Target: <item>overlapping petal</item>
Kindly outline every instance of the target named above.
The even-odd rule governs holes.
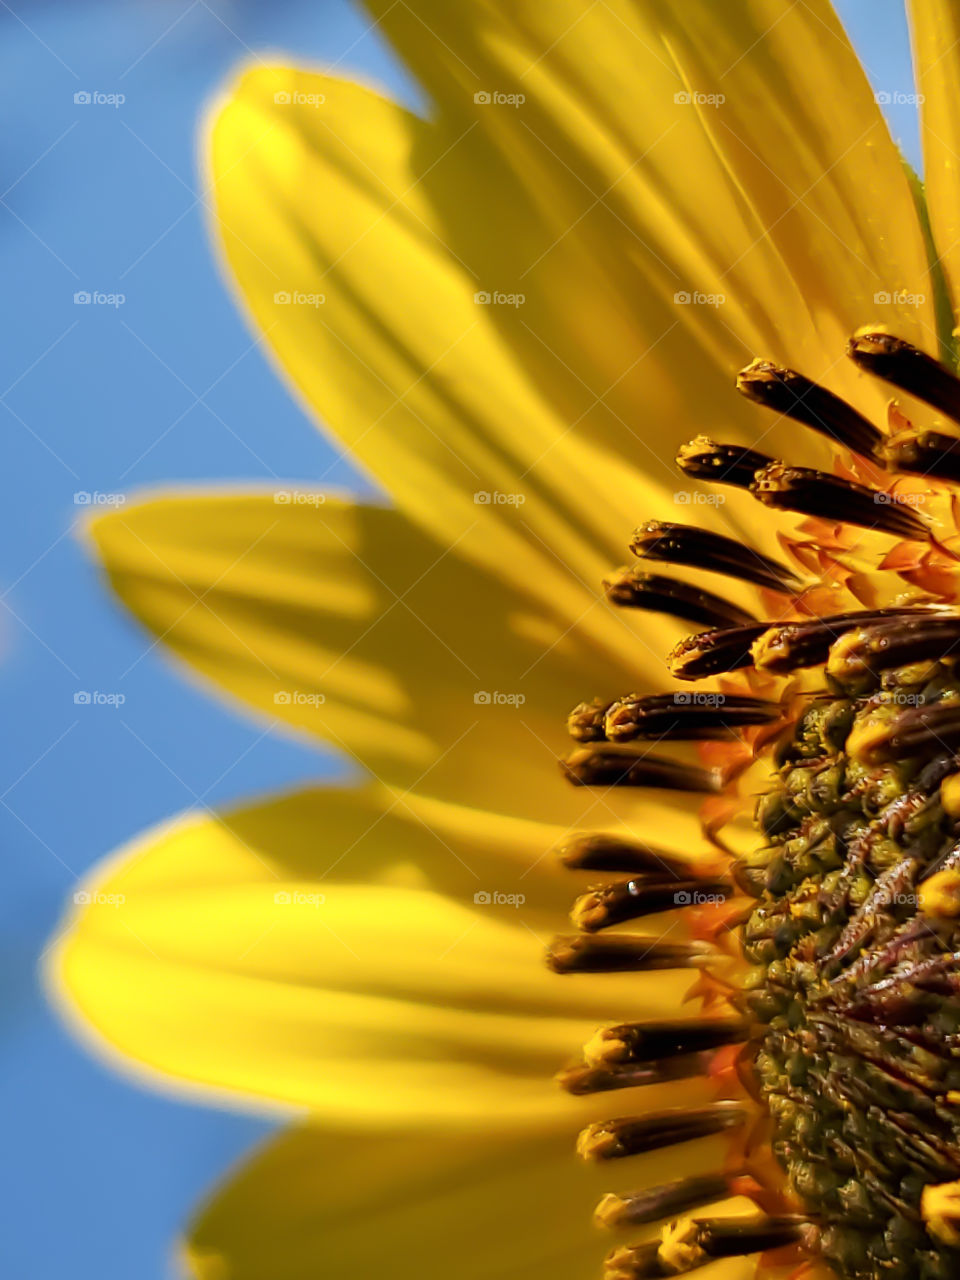
[[[296,1130],[267,1147],[209,1206],[192,1233],[188,1259],[199,1280],[440,1274],[569,1280],[592,1273],[597,1249],[585,1226],[596,1189],[575,1175],[566,1149],[577,1108],[548,1082],[553,1069],[599,1022],[677,1009],[688,983],[678,975],[558,981],[539,960],[567,889],[539,855],[571,822],[628,816],[646,833],[658,810],[565,794],[554,769],[562,712],[582,695],[646,687],[651,658],[673,639],[672,626],[618,627],[594,604],[594,586],[640,517],[669,514],[675,446],[702,428],[801,460],[794,430],[735,398],[732,376],[755,353],[794,364],[877,413],[883,397],[842,363],[843,339],[862,322],[880,320],[932,352],[938,343],[922,233],[898,156],[843,31],[826,3],[609,0],[601,5],[369,0],[368,6],[428,90],[432,116],[424,121],[367,89],[301,70],[259,66],[233,85],[214,122],[210,151],[219,241],[249,312],[299,393],[388,492],[398,511],[339,502],[285,505],[262,495],[165,499],[113,514],[94,528],[118,595],[178,656],[255,708],[340,746],[391,786],[301,794],[154,832],[108,868],[55,949],[52,980],[110,1049],[193,1085],[316,1113],[341,1131]],[[952,145],[952,17],[936,2],[918,25],[928,153],[942,162],[931,190],[934,231],[953,277],[956,167],[944,163]],[[713,517],[726,530],[759,525],[740,499]],[[489,891],[526,900],[521,909],[474,898]],[[416,1141],[366,1131],[416,1126]],[[658,1166],[683,1168],[684,1152],[670,1152]]]
[[[476,125],[538,196],[538,211],[563,234],[590,207],[589,228],[605,230],[593,243],[622,289],[636,297],[641,315],[682,289],[725,294],[728,301],[710,336],[722,351],[733,338],[766,345],[777,358],[813,361],[805,372],[818,377],[835,364],[845,334],[874,310],[877,290],[918,285],[926,273],[922,239],[900,160],[858,60],[829,3],[776,0],[721,5],[705,0],[677,6],[669,0],[614,0],[600,5],[472,0],[454,9],[438,0],[393,5],[387,0],[365,2],[444,114]],[[890,318],[907,336],[930,342],[930,313],[903,304]],[[490,93],[524,98],[514,110],[498,108]],[[690,368],[690,351],[677,369]]]
[[[596,512],[615,503],[626,522],[670,482],[670,455],[643,447],[643,431],[631,422],[632,446],[649,480],[600,445],[589,448],[571,428],[581,412],[563,412],[574,375],[558,367],[549,393],[535,386],[510,338],[519,331],[525,348],[538,344],[539,315],[558,299],[533,298],[518,309],[509,336],[498,325],[499,304],[477,302],[477,295],[524,292],[522,281],[511,288],[499,263],[500,245],[525,241],[537,246],[543,229],[491,149],[459,146],[437,129],[368,90],[308,72],[270,66],[249,72],[233,87],[212,127],[210,161],[216,201],[216,234],[248,310],[300,392],[412,519],[541,598],[571,599],[600,571],[620,531],[597,520]],[[477,247],[457,246],[457,235],[471,237]],[[296,104],[305,98],[324,100],[314,108]],[[462,222],[460,230],[448,231],[447,218]],[[581,280],[582,296],[590,299],[589,280]],[[322,306],[295,302],[323,296]]]
[[[416,810],[401,808],[388,792],[300,794],[220,816],[193,816],[149,834],[108,866],[88,888],[88,902],[67,921],[51,962],[54,987],[106,1045],[139,1063],[191,1083],[315,1112],[362,1127],[448,1123],[516,1129],[575,1124],[576,1107],[552,1084],[552,1074],[601,1022],[674,1009],[691,983],[689,974],[655,974],[648,985],[634,975],[613,975],[601,984],[556,978],[543,963],[548,908],[557,921],[561,889],[547,862],[522,863],[500,845],[506,828],[477,812],[470,823],[435,806],[428,828]]]
[[[354,1280],[359,1276],[388,1276],[400,1280],[452,1274],[467,1280],[593,1280],[604,1243],[613,1244],[591,1224],[591,1209],[613,1181],[610,1170],[574,1164],[568,1137],[425,1135],[411,1137],[334,1134],[299,1128],[268,1144],[218,1194],[193,1223],[186,1251],[189,1269],[198,1280],[303,1280]],[[704,1280],[745,1280],[754,1270],[746,1260],[734,1260],[705,1269]],[[690,1152],[659,1152],[657,1178],[681,1173]]]
[[[756,353],[793,362],[880,414],[883,396],[857,378],[841,356],[846,335],[866,321],[882,320],[935,351],[936,335],[930,295],[922,234],[899,157],[844,34],[825,5],[797,9],[779,0],[721,11],[706,1],[678,16],[668,4],[504,6],[483,0],[453,9],[425,2],[373,9],[434,97],[435,117],[426,123],[367,91],[304,71],[259,67],[238,81],[215,121],[211,156],[220,242],[245,302],[303,396],[412,517],[537,592],[555,593],[557,560],[585,580],[638,515],[661,514],[675,487],[668,470],[677,444],[701,428],[798,454],[796,435],[733,394],[734,372]],[[470,510],[475,490],[525,493],[521,525],[508,509]],[[737,500],[722,512],[724,523],[760,525],[755,509]],[[296,288],[327,301],[318,308],[275,303]],[[850,101],[841,114],[829,105],[838,82]],[[767,85],[783,88],[782,106],[763,105]],[[473,101],[499,94],[525,102]]]
[[[648,620],[633,628],[596,597],[580,618],[534,603],[526,594],[439,545],[395,510],[303,492],[318,502],[276,502],[272,493],[179,495],[126,506],[90,526],[118,597],[180,658],[258,711],[334,745],[386,781],[430,794],[565,825],[582,819],[586,802],[560,780],[555,758],[567,748],[562,717],[584,694],[614,697],[629,688],[655,685],[664,679],[663,654],[682,632],[679,624]]]

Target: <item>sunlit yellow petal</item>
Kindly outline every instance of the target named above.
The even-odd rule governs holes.
[[[543,234],[537,221],[515,200],[505,208],[495,154],[462,145],[388,101],[356,85],[281,67],[261,67],[242,76],[213,124],[210,155],[217,213],[215,232],[248,308],[298,389],[408,513],[426,527],[527,583],[531,592],[566,599],[578,592],[569,570],[590,581],[616,543],[590,514],[599,503],[622,502],[625,484],[636,512],[647,505],[643,495],[673,484],[669,456],[643,448],[640,432],[631,439],[653,481],[624,473],[620,461],[599,449],[570,468],[575,437],[552,388],[537,387],[500,324],[500,311],[521,308],[476,302],[476,295],[505,290],[495,245]],[[481,195],[501,207],[478,214]],[[525,305],[510,331],[531,322]]]
[[[357,809],[334,799],[320,822],[316,798],[307,795],[223,817],[192,817],[153,833],[115,860],[86,891],[89,900],[66,923],[52,961],[52,981],[64,1000],[113,1050],[189,1083],[255,1096],[265,1102],[307,1107],[361,1126],[439,1121],[532,1126],[570,1122],[578,1109],[550,1082],[553,1073],[601,1022],[673,1009],[691,983],[689,975],[658,973],[648,985],[634,975],[611,975],[603,984],[557,979],[541,959],[549,937],[520,902],[444,897],[430,888],[430,868],[462,856],[487,895],[501,887],[486,880],[496,867],[452,834],[411,823],[403,844],[393,845],[398,826],[369,806],[369,839],[357,833]],[[530,880],[529,898],[551,888],[536,873]],[[374,853],[378,829],[387,852]],[[507,896],[524,880],[515,874]]]
[[[120,599],[180,658],[259,712],[329,742],[387,781],[484,807],[510,809],[563,824],[577,821],[588,801],[561,782],[555,759],[568,748],[562,718],[585,694],[614,697],[628,688],[663,679],[662,654],[681,633],[679,625],[643,626],[640,638],[597,598],[591,605],[594,632],[534,605],[522,592],[439,546],[396,511],[329,498],[320,505],[275,502],[272,494],[177,496],[124,507],[92,524],[92,535]],[[637,677],[637,656],[648,673]]]
[[[579,8],[493,5],[392,7],[383,24],[444,100],[429,124],[363,89],[304,71],[258,67],[239,79],[214,122],[210,155],[217,204],[216,234],[243,300],[299,391],[413,518],[538,596],[577,612],[582,582],[594,580],[636,519],[673,505],[672,459],[677,445],[701,427],[815,463],[825,455],[733,392],[734,373],[756,353],[789,361],[880,415],[885,397],[854,374],[842,356],[844,338],[867,319],[883,319],[931,350],[936,344],[926,269],[922,237],[900,161],[846,39],[827,10],[803,17],[779,1],[733,14],[702,2],[680,20],[649,6]],[[770,546],[772,521],[736,494],[712,519],[727,528],[750,527]],[[529,99],[518,107],[473,102],[491,79]],[[785,87],[784,109],[757,109],[772,78]],[[848,88],[851,104],[840,114],[827,105],[835,82]],[[523,508],[474,502],[476,493],[522,497]],[[720,106],[674,101],[677,94],[719,95]],[[587,71],[579,54],[588,37],[593,52]]]
[[[609,269],[627,290],[634,279],[645,287],[640,308],[651,308],[650,287],[670,296],[676,288],[726,295],[721,317],[743,341],[764,342],[773,354],[815,361],[807,372],[818,376],[830,367],[823,343],[832,343],[835,361],[848,332],[874,310],[877,290],[918,287],[927,274],[922,239],[899,158],[858,60],[829,3],[766,0],[753,4],[716,5],[715,0],[619,0],[589,7],[572,0],[545,5],[532,1],[470,0],[454,8],[434,0],[392,6],[388,0],[365,1],[440,108],[493,138],[540,196],[538,207],[561,231],[593,201],[592,221],[608,233],[602,244]],[[910,336],[928,341],[931,309],[904,304],[889,313]],[[513,109],[496,101],[512,94],[523,99]],[[679,318],[698,331],[694,308]]]
[[[955,314],[960,306],[960,8],[951,0],[911,0],[910,5],[918,92],[922,95],[921,114],[924,160],[924,185],[937,254],[945,275]]]
[[[454,1275],[460,1280],[594,1280],[602,1251],[616,1240],[591,1224],[592,1208],[611,1185],[611,1170],[574,1164],[568,1138],[446,1135],[373,1136],[300,1130],[291,1131],[268,1144],[219,1191],[193,1224],[186,1249],[190,1272],[200,1280],[303,1280],[390,1276],[391,1280],[436,1280]],[[704,1280],[739,1280],[752,1274],[752,1267],[738,1261],[702,1271]],[[661,1152],[659,1177],[672,1175],[690,1153]]]

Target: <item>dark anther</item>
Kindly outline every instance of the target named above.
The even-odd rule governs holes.
[[[603,743],[593,747],[580,748],[560,764],[570,783],[580,786],[642,786],[672,790],[716,793],[723,789],[724,781],[718,770],[704,768],[665,758],[648,755],[642,750],[625,745]]]
[[[888,442],[881,451],[883,461],[893,470],[916,473],[946,481],[960,482],[960,438],[931,430],[908,433]]]
[[[587,1096],[599,1093],[666,1083],[705,1076],[709,1068],[712,1054],[708,1052],[668,1058],[645,1064],[618,1064],[597,1067],[582,1061],[565,1068],[555,1077],[558,1085],[573,1096]]]
[[[931,611],[924,616],[884,620],[876,624],[857,628],[850,632],[831,650],[827,669],[829,674],[846,686],[856,683],[860,677],[898,668],[922,661],[960,656],[960,614],[938,613]]]
[[[686,475],[692,478],[747,488],[751,485],[755,473],[775,461],[767,455],[741,446],[717,443],[704,436],[699,436],[681,447],[676,459],[678,467]]]
[[[679,643],[669,655],[667,661],[669,670],[675,678],[683,680],[696,680],[741,669],[753,665],[752,648],[755,641],[769,629],[769,624],[761,623],[743,627],[712,630],[688,637]]]
[[[871,422],[836,395],[799,373],[757,358],[737,376],[737,389],[752,401],[806,425],[857,453],[870,458],[883,440],[883,436]]]
[[[855,725],[847,741],[847,751],[850,756],[870,764],[876,764],[899,760],[935,749],[957,749],[960,745],[960,702],[946,702],[938,704],[912,707],[891,717],[873,720],[869,719]]]
[[[774,1217],[758,1216],[752,1219],[736,1219],[728,1218],[695,1221],[692,1225],[694,1242],[709,1259],[744,1256],[776,1249],[800,1239],[808,1223],[807,1219],[794,1216]]]
[[[865,329],[860,331],[849,340],[847,352],[858,367],[911,394],[956,420],[960,422],[960,380],[946,367],[908,342],[883,332]]]
[[[745,696],[677,692],[669,694],[625,697],[616,701],[607,708],[603,724],[604,734],[609,741],[623,742],[641,738],[687,740],[707,740],[721,737],[738,727],[772,723],[780,717],[782,710],[779,703]]]
[[[555,938],[547,953],[547,965],[557,974],[655,971],[697,967],[705,964],[717,954],[709,944],[697,942],[667,943],[655,937],[619,934],[592,936],[580,934]]]
[[[596,1208],[595,1217],[599,1224],[610,1228],[643,1225],[687,1212],[691,1209],[720,1200],[731,1194],[731,1177],[723,1172],[689,1177],[638,1191],[606,1195]]]
[[[608,600],[619,606],[659,612],[704,626],[736,625],[755,621],[750,613],[728,600],[690,584],[659,575],[650,574],[630,566],[616,570],[603,584]]]
[[[725,1218],[692,1221],[660,1242],[618,1247],[605,1258],[604,1280],[658,1280],[662,1277],[687,1275],[717,1259],[746,1256],[780,1248],[801,1241],[810,1227],[807,1219],[793,1216],[769,1217],[759,1215],[748,1219]]]
[[[733,886],[727,881],[692,878],[684,880],[667,879],[662,877],[637,877],[629,881],[595,887],[577,898],[571,911],[571,920],[580,929],[591,932],[659,912],[724,901],[733,891]]]
[[[743,1043],[748,1039],[749,1031],[746,1023],[725,1018],[700,1018],[656,1023],[630,1023],[601,1028],[584,1047],[584,1058],[592,1066],[608,1066],[618,1063],[640,1064],[692,1053],[708,1051],[729,1045]]]
[[[689,525],[649,521],[636,530],[630,545],[633,552],[639,557],[719,573],[772,590],[790,594],[800,588],[800,580],[789,568],[734,539]]]
[[[732,1102],[719,1102],[706,1107],[693,1109],[677,1109],[653,1113],[637,1118],[632,1117],[612,1119],[593,1124],[580,1133],[577,1144],[578,1153],[585,1159],[604,1160],[625,1157],[730,1130],[742,1124],[747,1117],[746,1110]]]
[[[598,832],[580,833],[565,840],[556,847],[555,854],[566,868],[574,870],[634,873],[647,873],[678,878],[689,876],[689,867],[666,851],[616,836]]]
[[[921,607],[842,613],[808,621],[792,622],[768,628],[758,637],[753,646],[753,661],[757,668],[781,674],[826,662],[832,645],[842,636],[855,629],[897,621],[902,622],[936,616],[932,612]]]
[[[750,491],[767,506],[883,532],[909,540],[929,540],[929,528],[925,521],[907,505],[897,501],[895,496],[818,470],[802,467],[789,467],[781,463],[773,463],[755,475]]]

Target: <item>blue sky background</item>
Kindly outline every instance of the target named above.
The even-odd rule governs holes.
[[[113,606],[71,529],[87,509],[74,505],[75,492],[120,493],[173,481],[307,479],[355,485],[356,476],[282,390],[233,309],[208,251],[195,157],[195,125],[204,103],[238,60],[279,52],[376,79],[404,98],[414,93],[362,16],[340,0],[61,0],[0,2],[0,95],[5,123],[0,155],[0,277],[4,283],[0,375],[7,476],[0,553],[0,692],[5,733],[0,744],[0,840],[6,871],[0,894],[0,1016],[3,1020],[0,1095],[5,1101],[0,1274],[41,1280],[159,1280],[170,1275],[169,1244],[199,1194],[270,1127],[257,1119],[185,1105],[139,1090],[89,1059],[46,1008],[37,985],[37,964],[76,881],[97,859],[148,826],[200,801],[213,806],[322,775],[333,762],[211,700],[181,678]],[[878,90],[911,92],[908,37],[899,0],[845,0],[838,6]],[[889,107],[894,132],[915,165],[919,160],[914,108]],[[122,717],[110,706],[75,706],[77,690],[124,692]],[[77,91],[126,94],[123,107],[74,105]],[[77,291],[125,294],[122,307],[73,305]]]

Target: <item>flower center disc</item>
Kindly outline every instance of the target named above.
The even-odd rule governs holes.
[[[569,781],[581,786],[657,788],[719,796],[720,813],[739,766],[709,768],[650,751],[648,746],[753,735],[747,757],[765,740],[777,740],[773,783],[756,805],[760,847],[743,858],[702,868],[677,854],[599,833],[573,838],[560,853],[572,870],[629,874],[595,885],[577,899],[571,917],[581,934],[556,940],[548,960],[558,973],[706,969],[699,991],[715,997],[701,1017],[603,1028],[559,1079],[572,1093],[587,1094],[700,1077],[718,1083],[714,1103],[616,1118],[588,1126],[577,1143],[581,1156],[606,1162],[729,1131],[731,1155],[721,1168],[697,1168],[675,1182],[604,1197],[596,1216],[608,1228],[669,1225],[608,1255],[606,1280],[686,1275],[722,1258],[764,1254],[774,1265],[825,1262],[840,1280],[957,1280],[960,1267],[960,611],[942,605],[956,569],[953,530],[899,502],[894,484],[877,488],[884,471],[924,473],[935,485],[960,481],[960,437],[909,427],[887,437],[838,397],[788,369],[754,360],[737,383],[748,398],[830,438],[843,455],[835,474],[795,467],[741,446],[698,439],[683,447],[677,461],[686,476],[747,490],[767,506],[807,516],[805,538],[847,524],[898,540],[891,564],[937,567],[940,577],[907,576],[888,597],[914,603],[822,616],[810,604],[825,585],[718,532],[652,520],[637,530],[631,546],[637,557],[719,574],[762,589],[784,622],[763,622],[723,594],[632,566],[615,572],[605,585],[611,603],[660,612],[706,628],[677,645],[668,662],[675,678],[691,681],[746,671],[800,677],[780,702],[752,695],[762,684],[735,676],[722,695],[646,694],[580,704],[567,723],[581,747],[563,763]],[[862,330],[847,348],[854,363],[960,422],[960,379],[931,357],[881,331]],[[622,932],[613,927],[708,900],[719,904],[715,925],[660,937]],[[735,1195],[751,1196],[759,1211],[748,1217],[703,1216],[699,1210]],[[730,979],[728,929],[738,927],[746,974]],[[823,667],[816,682],[799,674]]]
[[[932,1196],[924,1190],[960,1179],[960,1022],[957,918],[960,913],[960,854],[944,849],[960,797],[960,777],[946,724],[960,721],[960,680],[952,662],[922,662],[875,674],[857,658],[863,634],[854,632],[833,645],[828,670],[838,696],[814,700],[781,750],[776,784],[758,805],[758,822],[770,842],[745,862],[740,879],[760,897],[742,930],[743,953],[751,965],[745,1003],[764,1027],[754,1062],[757,1080],[772,1120],[774,1153],[819,1229],[819,1249],[843,1277],[940,1280],[960,1274],[960,1237],[945,1221],[928,1230]]]

